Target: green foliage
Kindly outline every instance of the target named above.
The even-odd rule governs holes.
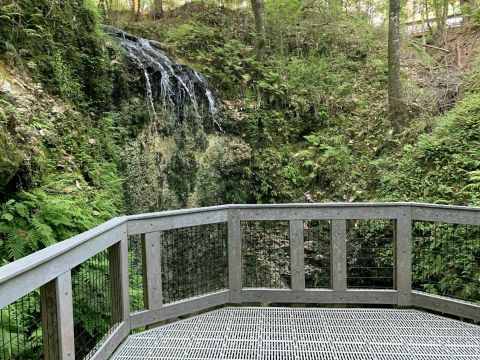
[[[77,175],[66,174],[55,177],[48,178],[48,183],[42,188],[20,193],[16,199],[12,199],[3,204],[0,210],[0,252],[2,258],[10,261],[18,259],[28,254],[89,229],[107,220],[116,215],[118,199],[112,198],[110,193],[113,189],[109,188],[107,193],[88,191],[80,195],[80,183],[78,179],[82,179]],[[82,181],[82,186],[89,187],[86,183]],[[93,196],[92,201],[88,201],[88,196]]]
[[[273,103],[284,95],[285,91],[285,84],[282,83],[280,75],[272,69],[260,63],[256,60],[252,47],[237,40],[229,40],[224,43],[211,47],[207,50],[195,53],[194,60],[202,64],[201,68],[202,72],[209,76],[219,87],[225,96],[234,96],[234,91],[238,94],[239,89],[242,96],[252,99],[263,98],[266,103]]]
[[[21,153],[17,147],[13,144],[8,133],[4,130],[2,125],[0,124],[0,191],[4,185],[6,185],[17,172],[23,158]],[[0,121],[1,123],[1,117],[3,113],[0,110]]]
[[[480,113],[480,93],[474,93],[467,96],[452,110],[443,117],[432,134],[422,136],[415,146],[406,146],[403,157],[395,166],[395,172],[384,174],[381,195],[384,199],[459,204],[480,204],[480,194],[478,190],[478,171],[480,163],[480,122],[478,114]]]
[[[93,344],[102,339],[109,332],[111,325],[111,307],[109,273],[109,261],[105,251],[76,267],[72,272],[73,304],[75,326],[83,331],[77,334],[75,345],[79,352],[76,356],[83,357],[88,353]]]
[[[387,220],[378,220],[348,220],[347,225],[347,249],[348,287],[381,288],[392,288],[394,285],[393,281],[394,275],[394,257],[393,250],[394,228],[393,221]]]
[[[343,138],[339,136],[332,136],[328,134],[312,134],[304,137],[309,146],[308,148],[297,153],[296,156],[302,162],[302,166],[307,172],[307,177],[318,185],[323,189],[338,188],[346,179],[341,176],[348,173],[348,169],[352,169],[353,159],[350,149],[346,145]]]
[[[299,0],[277,0],[275,1],[267,1],[265,5],[265,11],[266,29],[271,36],[269,37],[275,45],[275,50],[282,54],[289,52],[296,39],[293,34],[301,29],[299,24],[302,13],[302,2]]]
[[[35,358],[41,358],[43,345],[42,340],[42,335],[40,305],[40,294],[37,289],[15,302],[0,310],[0,360]]]
[[[301,192],[305,185],[305,179],[302,175],[298,165],[293,162],[291,149],[287,147],[281,150],[271,147],[257,150],[253,152],[251,171],[251,181],[250,188],[253,195],[249,202],[267,203],[284,202],[288,202],[292,199],[300,197]]]
[[[414,228],[414,240],[413,284],[414,288],[423,290],[430,293],[454,297],[470,301],[478,301],[480,297],[480,289],[478,285],[479,275],[477,260],[480,250],[480,236],[478,228],[471,226],[416,222]]]
[[[470,25],[476,28],[480,28],[480,5],[477,0],[472,3],[468,3],[462,4],[461,8],[461,12],[469,21]]]
[[[85,106],[89,104],[100,107],[110,106],[111,101],[111,94],[113,85],[110,66],[110,58],[102,37],[96,30],[96,23],[98,16],[96,9],[87,3],[86,7],[82,1],[65,1],[60,4],[45,0],[5,1],[0,7],[0,55],[13,56],[23,65],[28,65],[29,71],[45,84],[50,91],[72,101],[78,105]]]
[[[175,46],[178,52],[193,52],[203,50],[209,47],[209,44],[218,37],[214,28],[194,20],[190,20],[185,23],[168,31],[165,37],[165,42],[171,46]]]

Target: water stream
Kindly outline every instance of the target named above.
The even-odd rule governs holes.
[[[144,77],[145,93],[151,115],[156,115],[158,107],[162,107],[173,112],[178,123],[182,122],[188,115],[189,109],[193,109],[194,116],[201,118],[199,107],[202,102],[208,106],[208,114],[216,130],[222,131],[219,115],[219,110],[212,87],[203,75],[188,67],[174,62],[157,45],[146,39],[136,37],[119,29],[111,27],[104,27],[104,31],[111,35],[121,47],[125,50],[127,58],[140,70]]]

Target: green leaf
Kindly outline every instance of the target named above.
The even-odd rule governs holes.
[[[10,222],[11,221],[15,218],[14,217],[12,214],[8,213],[4,213],[1,218]]]
[[[247,82],[251,80],[251,76],[248,74],[243,74],[242,76],[243,80]]]

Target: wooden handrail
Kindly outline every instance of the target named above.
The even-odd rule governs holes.
[[[449,314],[480,320],[480,304],[470,303],[444,297],[412,291],[412,225],[414,221],[440,222],[480,226],[480,207],[471,207],[404,202],[400,203],[358,203],[226,205],[118,217],[86,232],[37,252],[0,268],[0,309],[38,288],[42,288],[42,297],[55,300],[42,302],[42,307],[53,320],[47,325],[43,336],[56,337],[48,351],[49,357],[73,359],[72,309],[71,278],[70,273],[71,269],[109,248],[110,274],[114,330],[94,355],[94,359],[106,359],[127,335],[131,329],[228,303],[239,304],[247,302],[340,303],[386,304],[408,307],[414,306],[435,310],[440,306]],[[161,231],[217,223],[228,223],[228,289],[169,304],[163,304],[159,240]],[[346,219],[390,219],[395,223],[394,247],[395,289],[389,290],[363,289],[347,289]],[[290,232],[291,289],[271,289],[243,288],[241,221],[289,221]],[[332,259],[331,263],[332,289],[305,289],[304,236],[303,220],[317,220],[326,219],[332,221]],[[129,308],[128,279],[128,236],[143,234],[147,254],[144,260],[144,276],[146,299],[146,310],[131,314]]]

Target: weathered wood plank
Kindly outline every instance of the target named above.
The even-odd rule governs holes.
[[[180,301],[172,304],[166,304],[160,309],[142,311],[131,314],[131,328],[134,329],[143,326],[147,326],[162,321],[204,310],[229,303],[230,296],[228,290],[218,292]]]
[[[162,283],[161,258],[161,253],[160,232],[154,232],[145,234],[144,241],[144,292],[146,296],[145,299],[145,307],[150,310],[159,308],[163,306]]]
[[[395,245],[394,249],[395,269],[395,287],[398,292],[398,306],[411,306],[412,274],[412,230],[411,209],[407,207],[403,207],[399,217],[395,222]]]
[[[119,323],[124,322],[128,322],[129,317],[128,270],[128,247],[127,230],[126,225],[122,225],[123,229],[123,235],[120,241],[108,248],[109,260],[110,296],[111,309],[112,313],[111,318],[111,325],[114,326]]]
[[[241,294],[243,279],[243,265],[242,250],[241,229],[240,218],[237,210],[229,210],[228,225],[228,269],[229,279],[230,301],[232,303],[242,303]]]
[[[59,359],[75,359],[74,325],[73,320],[73,312],[72,289],[71,272],[67,271],[56,279],[56,294],[57,316],[57,327],[59,343]]]
[[[123,323],[118,324],[114,331],[111,333],[100,347],[93,355],[90,359],[93,360],[102,360],[109,359],[110,357],[115,351],[122,342],[126,339],[129,334],[130,328],[129,323],[121,322]]]
[[[342,291],[326,290],[318,290],[308,289],[304,291],[299,291],[279,289],[257,289],[250,288],[242,290],[242,297],[245,303],[251,302],[272,303],[304,303],[327,304],[397,304],[397,290],[346,290]]]
[[[120,260],[120,267],[121,279],[120,277],[121,285],[121,291],[122,307],[123,313],[122,320],[128,324],[130,320],[130,312],[129,289],[129,274],[128,245],[127,224],[121,225],[122,235],[119,248],[120,252],[119,256]]]
[[[347,242],[346,233],[346,220],[332,220],[331,232],[332,236],[332,254],[331,258],[332,278],[332,288],[336,291],[345,291],[347,288],[347,253],[346,240]]]
[[[228,210],[236,207],[238,205],[233,205],[227,204],[229,205],[221,205],[205,207],[195,208],[189,208],[183,209],[162,211],[156,212],[137,214],[128,216],[128,220],[138,220],[153,219],[161,217],[168,217],[173,216],[193,214],[207,212],[217,211],[224,210]]]
[[[445,297],[425,293],[416,291],[412,291],[412,305],[417,307],[431,310],[451,315],[453,315],[478,321],[480,321],[480,304],[476,304]]]
[[[163,216],[155,218],[150,218],[129,220],[128,225],[128,234],[133,235],[171,229],[203,225],[225,222],[228,220],[228,210],[213,210],[211,211],[204,211],[175,215]]]
[[[49,282],[40,288],[41,298],[42,322],[42,330],[44,349],[44,359],[52,360],[63,359],[75,359],[75,353],[74,335],[73,324],[73,310],[72,295],[71,272],[68,271],[57,278]]]
[[[56,288],[56,280],[52,280],[44,285],[40,289],[42,325],[42,332],[44,355],[44,360],[55,360],[59,359],[59,350],[58,327],[57,311]]]
[[[291,288],[294,290],[305,290],[305,271],[304,256],[305,258],[304,249],[304,220],[292,220],[289,222],[290,236],[290,246],[291,268]]]
[[[88,242],[113,229],[122,224],[127,223],[127,216],[122,217],[118,217],[104,223],[92,229],[71,238],[50,246],[18,260],[12,263],[0,267],[0,285],[9,280],[23,273],[65,253],[86,242]]]
[[[350,207],[336,206],[332,206],[326,207],[301,207],[297,208],[285,207],[264,207],[240,208],[240,216],[242,221],[253,220],[292,220],[315,219],[321,220],[324,219],[396,219],[398,212],[398,208],[391,206],[379,206],[375,207],[369,206],[360,206]]]
[[[441,222],[457,224],[473,225],[480,226],[480,208],[462,208],[454,207],[450,208],[446,207],[441,207],[421,206],[417,205],[412,207],[412,218],[413,220]]]
[[[83,241],[84,239],[74,246],[67,246],[68,250],[63,251],[59,251],[57,255],[52,257],[47,253],[42,253],[49,259],[45,261],[38,259],[36,252],[33,260],[36,266],[27,265],[25,271],[15,271],[17,266],[16,262],[6,265],[0,269],[6,273],[11,265],[15,265],[14,270],[15,276],[10,276],[10,274],[0,281],[0,308],[5,306],[52,280],[114,244],[120,240],[124,233],[124,227],[118,225],[97,236],[95,236],[87,241]],[[58,251],[54,249],[53,254]],[[28,256],[24,259],[30,258]],[[57,244],[52,246],[56,247]],[[43,250],[51,249],[49,248]]]
[[[122,296],[121,281],[120,248],[120,243],[117,243],[108,248],[109,266],[110,292],[111,321],[111,326],[112,326],[123,321],[123,311]]]

